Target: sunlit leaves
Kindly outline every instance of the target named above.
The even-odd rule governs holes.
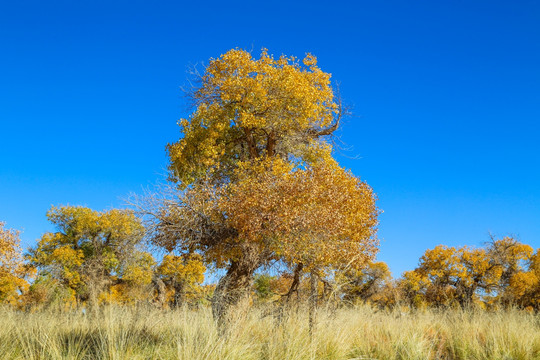
[[[387,305],[390,301],[388,292],[392,290],[392,286],[391,282],[392,278],[388,265],[383,262],[374,262],[370,261],[357,268],[350,268],[342,272],[338,272],[337,277],[340,286],[340,290],[343,295],[343,300],[347,302],[352,303],[359,301],[385,305]]]
[[[206,269],[199,256],[195,254],[189,257],[181,256],[177,256],[172,254],[164,255],[164,257],[157,269],[157,273],[164,278],[172,280],[176,282],[183,282],[188,285],[199,284],[204,281],[204,273]]]
[[[200,255],[195,254],[179,256],[172,254],[166,254],[163,258],[156,270],[156,275],[163,281],[167,288],[168,303],[174,306],[181,306],[183,302],[193,301],[199,298],[203,295],[204,290],[201,285],[204,280],[204,275],[206,268]]]
[[[28,284],[25,278],[28,274],[28,268],[24,266],[20,244],[19,231],[5,228],[5,224],[0,221],[0,303],[18,304],[20,298],[20,294],[28,288]]]
[[[427,250],[420,260],[419,266],[414,270],[405,273],[400,283],[406,297],[416,305],[423,303],[433,305],[449,305],[457,303],[463,305],[482,302],[490,305],[499,304],[506,306],[514,304],[537,307],[539,306],[540,285],[538,279],[540,274],[536,270],[536,258],[532,254],[533,250],[529,245],[523,244],[511,237],[505,237],[501,239],[494,239],[484,248],[471,248],[467,247],[455,248],[440,245],[431,250]]]
[[[29,256],[31,263],[38,267],[42,272],[69,289],[81,300],[87,299],[95,302],[103,291],[107,290],[119,276],[126,276],[126,281],[142,283],[149,283],[151,279],[151,267],[154,261],[149,254],[145,255],[136,250],[136,246],[142,240],[143,229],[139,219],[130,211],[116,209],[100,212],[85,207],[73,206],[52,207],[47,214],[48,220],[58,228],[57,232],[44,234],[35,248],[31,249]]]
[[[288,164],[279,159],[258,162],[249,167],[244,166],[236,172],[237,181],[228,185],[220,199],[220,207],[226,215],[227,224],[236,229],[241,240],[261,243],[278,257],[289,263],[304,263],[307,268],[315,267],[336,266],[350,263],[356,258],[355,264],[363,264],[375,251],[378,244],[375,237],[378,211],[375,205],[375,197],[369,186],[339,167],[327,166],[323,164],[294,169]]]
[[[154,243],[168,250],[189,254],[200,253],[203,261],[229,270],[215,289],[214,313],[221,317],[224,304],[233,304],[248,290],[255,269],[272,261],[280,261],[290,266],[302,264],[305,270],[322,275],[326,268],[337,267],[353,263],[360,266],[370,259],[376,251],[378,243],[375,235],[379,211],[375,204],[376,196],[367,184],[340,167],[333,157],[333,149],[328,139],[339,126],[344,111],[330,84],[330,75],[319,69],[316,57],[308,54],[301,63],[296,58],[283,56],[275,58],[263,50],[259,59],[254,59],[250,52],[234,49],[211,61],[191,93],[194,109],[190,117],[179,121],[181,139],[167,147],[170,160],[170,177],[178,192],[172,199],[167,199],[162,206],[149,212],[157,219],[151,227]]]
[[[329,157],[330,148],[324,145],[321,139],[315,140],[317,131],[337,122],[341,109],[335,99],[330,82],[330,75],[318,69],[316,58],[309,54],[302,65],[294,58],[281,57],[275,60],[265,49],[257,60],[249,52],[234,49],[211,61],[200,79],[201,84],[191,95],[197,108],[189,119],[184,119],[179,122],[183,138],[177,142],[168,146],[171,163],[172,179],[178,180],[183,187],[206,175],[230,176],[238,162],[265,156],[295,157],[311,162],[323,157]]]

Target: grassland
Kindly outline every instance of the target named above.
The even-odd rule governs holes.
[[[375,311],[368,307],[318,312],[316,329],[310,337],[305,311],[292,311],[279,323],[274,316],[264,316],[265,310],[250,310],[232,320],[225,335],[219,333],[208,309],[196,310],[161,311],[145,308],[131,309],[110,307],[104,309],[99,315],[89,316],[80,312],[64,313],[43,312],[33,313],[0,310],[0,359],[112,359],[183,359],[187,360],[208,359],[276,360],[333,359],[486,359],[540,359],[540,316],[517,310],[494,312],[452,310],[436,311]]]

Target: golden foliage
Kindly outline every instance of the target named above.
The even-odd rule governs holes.
[[[154,275],[154,269],[156,262],[153,256],[149,253],[142,251],[133,251],[123,262],[110,278],[110,286],[98,295],[100,303],[113,304],[111,303],[122,304],[136,304],[142,302],[150,302],[154,299],[152,282]]]
[[[337,274],[343,296],[343,300],[352,303],[359,302],[357,301],[372,303],[385,306],[392,302],[391,296],[392,286],[391,282],[392,278],[388,265],[383,262],[375,262],[369,261],[359,269],[351,268],[344,272]]]
[[[204,274],[206,270],[202,258],[199,254],[195,254],[179,256],[173,254],[169,254],[164,256],[162,261],[156,269],[156,275],[165,283],[167,292],[166,301],[173,307],[177,307],[186,303],[193,303],[206,295],[205,289],[201,285],[204,280]]]
[[[317,138],[317,133],[332,124],[340,114],[340,106],[335,101],[329,74],[319,70],[315,56],[307,55],[302,66],[294,57],[290,58],[283,56],[276,60],[263,49],[260,59],[254,59],[250,53],[242,50],[234,49],[211,61],[201,79],[201,85],[192,94],[196,109],[189,119],[182,119],[179,123],[183,137],[180,141],[167,147],[171,161],[172,178],[180,181],[182,186],[186,186],[201,178],[210,175],[220,178],[231,175],[239,162],[266,156],[294,157],[307,162],[320,160],[331,161],[330,148]]]
[[[238,232],[238,241],[246,241],[259,243],[274,253],[276,257],[290,264],[303,263],[306,269],[345,265],[349,263],[362,264],[375,252],[378,244],[375,237],[378,211],[374,204],[375,196],[369,186],[341,168],[320,164],[302,168],[291,169],[289,164],[280,159],[260,161],[249,167],[243,166],[235,172],[237,181],[226,186],[219,200],[219,206],[226,215],[226,223]]]
[[[19,304],[22,293],[27,290],[29,285],[25,278],[29,275],[29,270],[23,263],[22,250],[20,246],[20,242],[19,231],[5,228],[5,224],[0,221],[0,303],[7,303],[13,305]]]
[[[457,303],[463,306],[474,303],[492,306],[499,303],[505,306],[513,304],[538,308],[540,296],[539,274],[536,268],[536,257],[532,255],[532,249],[529,245],[523,244],[510,237],[505,237],[501,239],[493,239],[486,248],[473,249],[468,247],[457,248],[440,245],[431,250],[427,250],[420,260],[419,266],[414,270],[405,273],[400,283],[401,288],[406,298],[414,305],[451,305]],[[529,270],[525,270],[527,263]]]
[[[538,310],[540,309],[540,249],[537,249],[536,253],[529,258],[528,269],[527,271],[521,271],[517,272],[510,278],[507,291],[514,302],[523,307]]]
[[[291,267],[301,263],[305,270],[321,274],[328,267],[366,263],[377,250],[376,228],[379,211],[375,205],[376,197],[369,186],[339,166],[332,156],[333,148],[327,140],[339,126],[344,111],[339,100],[335,98],[328,74],[318,68],[316,58],[308,53],[301,64],[296,58],[283,56],[276,59],[263,49],[259,59],[254,59],[249,52],[234,49],[211,61],[200,78],[200,85],[191,92],[195,108],[190,118],[180,120],[181,139],[167,146],[170,162],[170,178],[180,190],[176,200],[166,200],[153,214],[157,220],[152,227],[154,243],[170,251],[174,249],[182,253],[201,253],[204,261],[228,270],[216,288],[214,302],[216,315],[221,316],[224,304],[234,304],[248,291],[255,269],[274,260],[281,260]]]
[[[169,279],[176,282],[181,282],[192,285],[195,284],[201,284],[204,280],[204,275],[206,268],[201,260],[200,256],[196,254],[189,256],[177,256],[173,254],[165,255],[161,263],[157,268],[157,272],[162,278]]]
[[[379,211],[375,204],[376,196],[367,184],[340,167],[332,156],[333,149],[327,138],[339,127],[344,110],[334,95],[329,74],[320,70],[315,57],[308,54],[301,64],[296,58],[283,56],[276,60],[264,49],[257,60],[249,52],[234,49],[211,61],[200,78],[200,85],[190,93],[196,109],[189,118],[180,120],[181,139],[168,146],[170,176],[177,192],[156,206],[154,197],[141,212],[154,215],[155,221],[149,225],[154,243],[170,251],[189,254],[200,253],[203,261],[228,270],[215,291],[215,312],[222,313],[221,304],[237,302],[249,288],[256,268],[278,259],[291,267],[301,263],[305,270],[321,274],[328,268],[352,264],[359,266],[372,258],[377,249],[376,228]]]
[[[97,302],[102,292],[107,292],[109,287],[121,276],[126,276],[125,280],[142,284],[148,284],[151,280],[151,268],[154,259],[148,254],[142,254],[136,250],[137,244],[141,241],[143,228],[140,222],[131,211],[114,209],[109,211],[98,212],[85,207],[75,206],[64,206],[60,207],[52,207],[47,214],[48,219],[57,227],[58,232],[44,234],[35,248],[31,249],[29,255],[30,262],[41,270],[43,274],[48,274],[61,285],[69,289],[79,300]]]

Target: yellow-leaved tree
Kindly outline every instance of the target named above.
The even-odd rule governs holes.
[[[528,267],[527,271],[521,271],[517,272],[510,278],[508,286],[507,292],[518,306],[530,309],[540,310],[540,249],[537,249],[534,255],[531,256],[528,262]]]
[[[190,117],[180,121],[181,139],[167,146],[170,162],[170,178],[177,192],[170,196],[165,196],[161,204],[150,206],[140,205],[142,213],[154,215],[149,223],[154,243],[170,251],[174,249],[181,253],[199,253],[204,262],[225,270],[225,274],[217,283],[212,302],[214,316],[219,319],[250,290],[254,272],[263,265],[276,260],[318,275],[328,268],[353,264],[361,267],[377,250],[376,228],[379,211],[375,204],[375,195],[370,187],[338,164],[334,158],[330,137],[339,127],[344,111],[331,86],[330,75],[319,68],[315,57],[308,54],[301,63],[297,58],[282,56],[274,59],[265,49],[257,60],[247,51],[233,49],[210,62],[199,79],[199,85],[190,92],[195,109]]]
[[[29,275],[28,269],[24,264],[20,242],[19,231],[5,228],[5,223],[0,222],[0,304],[5,303],[12,305],[18,305],[21,299],[21,295],[27,290],[29,285],[25,278]]]
[[[422,304],[436,306],[445,306],[456,304],[464,307],[480,301],[487,295],[496,290],[501,274],[500,268],[492,262],[486,249],[465,247],[457,248],[440,245],[432,249],[428,249],[421,258],[419,265],[416,269],[405,273],[401,282],[402,289],[406,298],[414,305],[418,306]]]
[[[143,234],[143,228],[140,221],[131,211],[115,209],[101,212],[79,206],[51,207],[47,214],[49,221],[55,225],[58,231],[44,234],[35,248],[30,250],[29,259],[40,271],[40,275],[49,285],[54,284],[68,291],[67,302],[85,302],[92,306],[97,305],[100,299],[111,300],[105,295],[111,290],[111,286],[121,283],[150,284],[152,277],[152,268],[154,261],[150,254],[145,254],[138,250]],[[124,302],[125,295],[120,296],[119,287],[112,291],[117,294],[120,302]]]
[[[203,263],[199,254],[194,254],[179,256],[172,254],[168,254],[164,256],[162,261],[156,270],[156,276],[164,284],[166,293],[164,301],[167,301],[170,307],[177,308],[185,304],[190,304],[195,302],[201,298],[204,294],[204,290],[201,285],[204,280],[204,275],[206,268]]]
[[[492,236],[491,240],[488,244],[487,249],[491,264],[499,271],[500,275],[497,285],[497,296],[496,301],[504,306],[509,306],[516,303],[521,292],[516,290],[521,287],[523,282],[527,283],[531,281],[532,272],[527,273],[526,268],[531,259],[534,250],[531,246],[519,242],[514,237],[508,236],[498,239]]]
[[[388,305],[391,301],[390,297],[393,290],[392,285],[392,277],[388,265],[383,262],[373,262],[369,261],[362,269],[350,269],[338,274],[341,290],[343,300],[350,303],[355,303],[359,301],[384,306]]]
[[[527,306],[536,306],[535,299],[538,284],[537,275],[537,260],[530,246],[519,242],[513,238],[508,236],[500,239],[492,238],[485,248],[475,248],[465,247],[457,248],[440,245],[425,252],[415,270],[404,273],[400,283],[404,296],[415,306],[424,305],[443,306],[458,304],[463,307],[476,303],[490,306],[496,304],[500,304],[504,306],[516,305]]]

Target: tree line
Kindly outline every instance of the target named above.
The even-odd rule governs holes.
[[[23,253],[18,231],[6,228],[4,223],[0,223],[0,303],[25,310],[50,309],[67,310],[82,307],[92,308],[107,304],[126,305],[150,304],[160,308],[209,306],[216,284],[203,285],[206,267],[200,256],[165,254],[158,262],[151,253],[144,250],[142,221],[129,210],[114,210],[99,212],[83,207],[52,207],[47,216],[59,231],[44,234],[35,246]],[[341,306],[369,304],[379,308],[391,308],[404,305],[417,308],[434,307],[462,307],[475,306],[486,309],[515,307],[540,311],[540,251],[509,237],[493,238],[482,247],[451,247],[440,245],[426,251],[414,270],[404,272],[400,278],[393,279],[386,262],[369,261],[360,267],[351,267],[330,272],[318,278],[316,286],[316,302]],[[312,292],[309,276],[303,271],[259,271],[254,277],[250,292],[254,304],[302,304],[308,302]]]
[[[482,247],[451,247],[442,245],[426,250],[415,269],[404,273],[397,279],[393,278],[387,264],[383,262],[370,261],[359,269],[350,269],[334,273],[332,278],[320,279],[318,286],[318,299],[322,302],[332,302],[343,306],[361,304],[370,304],[378,308],[392,308],[402,306],[417,308],[438,307],[475,307],[490,310],[513,307],[536,311],[540,310],[540,248],[535,251],[531,246],[524,244],[509,236],[498,238],[493,237]],[[280,275],[260,274],[255,277],[254,292],[260,302],[277,301],[284,296],[293,281],[290,273]],[[296,287],[295,297],[306,300],[309,295],[309,288],[305,284]]]
[[[52,308],[64,310],[80,307],[94,308],[104,304],[125,304],[152,303],[160,307],[176,307],[205,299],[211,288],[202,285],[206,268],[199,256],[178,256],[171,253],[164,255],[159,263],[150,252],[143,250],[141,221],[128,210],[95,211],[85,207],[66,206],[52,208],[47,214],[48,219],[57,227],[57,232],[44,234],[36,245],[24,253],[20,246],[19,231],[6,229],[4,223],[0,223],[0,302],[24,309]]]

